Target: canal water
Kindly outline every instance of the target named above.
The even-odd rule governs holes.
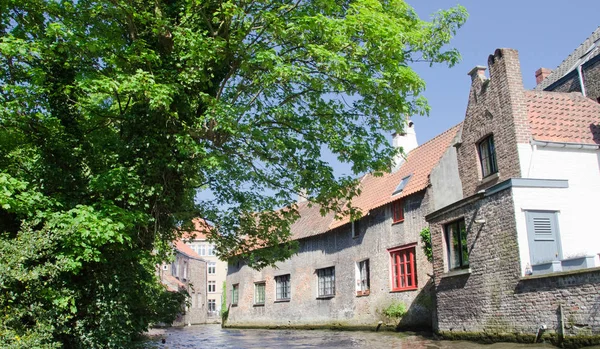
[[[148,348],[163,349],[214,348],[224,349],[269,348],[277,349],[324,348],[378,348],[417,349],[499,349],[520,348],[525,349],[556,348],[549,344],[529,344],[499,343],[487,345],[463,341],[438,341],[418,335],[408,335],[404,333],[386,332],[332,331],[324,330],[267,330],[245,329],[223,329],[218,325],[201,325],[180,328],[154,329],[149,332],[153,339],[148,343]],[[162,339],[166,340],[164,345]]]

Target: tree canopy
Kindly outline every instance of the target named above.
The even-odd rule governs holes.
[[[303,192],[311,202],[339,214],[353,214],[350,200],[358,191],[354,176],[336,177],[321,153],[329,150],[342,162],[351,164],[354,174],[389,170],[394,151],[381,131],[401,130],[405,115],[426,114],[429,106],[421,96],[426,84],[410,67],[415,62],[456,64],[460,54],[446,45],[468,16],[462,7],[441,11],[425,22],[402,0],[207,0],[64,0],[1,0],[0,5],[0,237],[0,341],[3,347],[56,347],[77,348],[124,347],[152,322],[167,321],[176,315],[179,299],[158,284],[154,267],[168,256],[170,244],[195,216],[211,221],[217,233],[210,235],[223,259],[236,255],[259,268],[286,258],[294,251],[289,226],[298,216],[294,203],[297,193]],[[211,192],[215,200],[194,202],[199,189]]]

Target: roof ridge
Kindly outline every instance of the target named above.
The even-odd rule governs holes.
[[[460,122],[452,126],[441,133],[432,138],[420,145],[413,149],[407,154],[406,153],[407,156],[411,153],[415,151],[415,150],[425,146],[426,145],[444,136],[449,132],[455,128],[463,124],[463,121]]]
[[[599,26],[588,36],[573,50],[563,60],[560,64],[556,66],[554,70],[543,80],[535,86],[535,89],[543,90],[561,79],[572,71],[574,69],[566,70],[570,68],[569,66],[564,67],[562,66],[566,64],[573,59],[574,56],[581,50],[583,50],[583,46],[595,36],[597,35],[600,40],[600,26]],[[569,64],[572,65],[573,63]]]

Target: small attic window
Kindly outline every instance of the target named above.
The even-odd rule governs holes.
[[[411,173],[411,175],[404,177],[396,188],[392,194],[392,196],[397,194],[403,191],[404,187],[406,186],[412,175]]]

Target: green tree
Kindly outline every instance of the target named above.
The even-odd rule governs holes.
[[[296,193],[304,191],[312,202],[340,214],[354,213],[348,200],[358,193],[354,177],[335,178],[331,166],[322,159],[322,151],[331,151],[342,162],[351,163],[354,174],[389,170],[394,152],[381,132],[402,129],[403,115],[426,114],[429,108],[421,95],[425,84],[409,66],[416,62],[455,64],[460,56],[446,45],[467,17],[463,7],[438,12],[429,22],[423,21],[401,0],[308,1],[88,0],[1,0],[0,5],[0,303],[0,341],[3,347],[123,347],[152,322],[171,319],[177,311],[178,295],[166,293],[157,281],[154,265],[168,256],[169,244],[194,216],[211,221],[219,234],[209,235],[222,257],[239,256],[258,268],[286,258],[294,252],[294,243],[289,241],[291,223],[299,216],[293,203]],[[197,189],[211,192],[215,199],[194,203]]]

